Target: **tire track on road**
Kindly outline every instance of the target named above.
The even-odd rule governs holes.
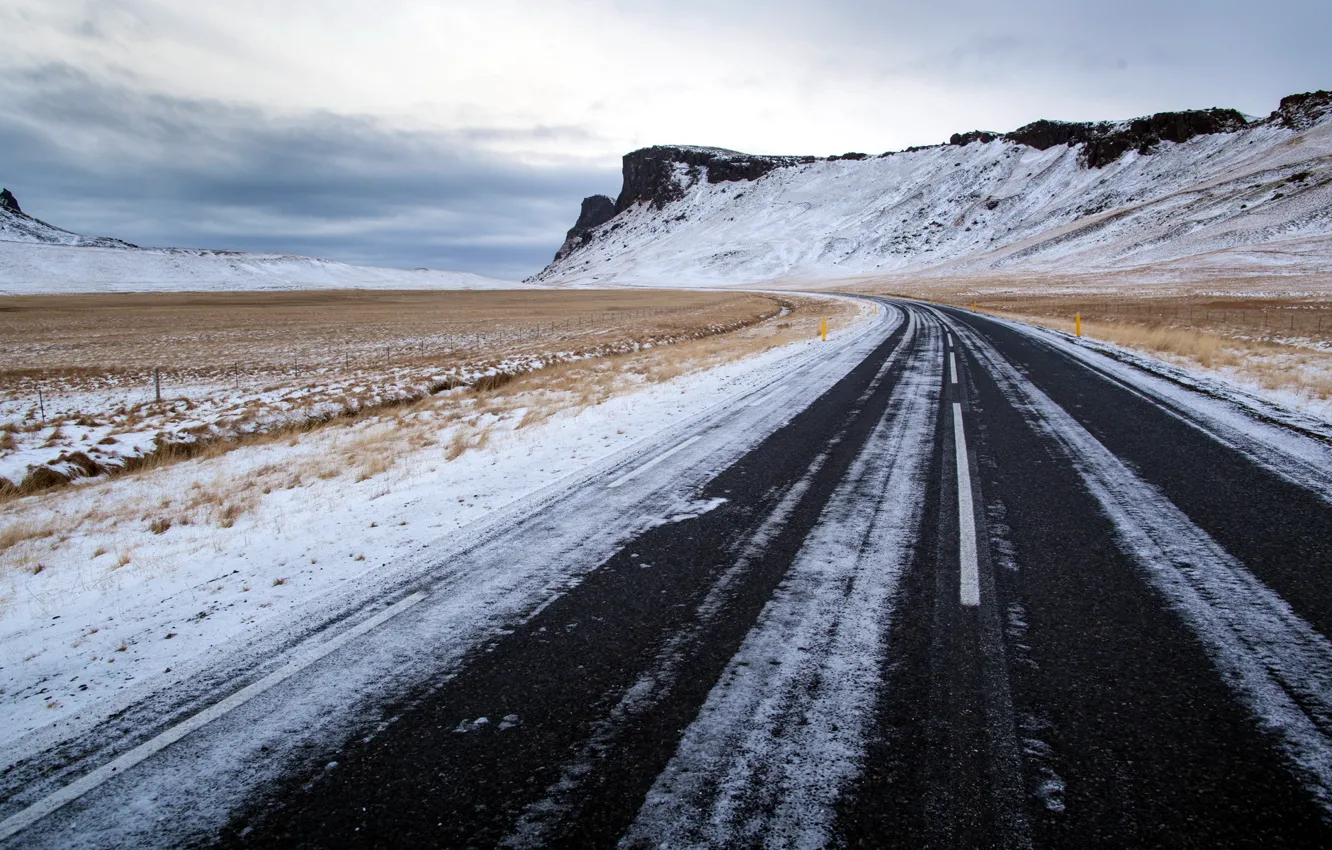
[[[1201,641],[1216,672],[1251,713],[1260,729],[1275,739],[1309,792],[1330,812],[1332,799],[1332,643],[1292,611],[1291,606],[1244,567],[1157,490],[1105,447],[1071,415],[1042,392],[980,334],[966,327],[958,331],[969,340],[983,369],[998,383],[1001,391],[1035,432],[1059,449],[1112,526],[1119,549],[1140,567],[1140,574]]]

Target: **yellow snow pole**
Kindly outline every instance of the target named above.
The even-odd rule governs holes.
[[[822,341],[826,341],[827,337],[827,318],[821,318],[820,332]]]
[[[1079,314],[1075,314],[1075,329],[1077,337],[1082,337],[1082,332],[1080,312]]]

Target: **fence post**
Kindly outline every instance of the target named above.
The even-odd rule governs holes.
[[[160,367],[154,367],[155,402],[161,402]]]
[[[44,401],[40,385],[37,388],[37,392],[39,403],[39,408],[42,426],[45,424]]]

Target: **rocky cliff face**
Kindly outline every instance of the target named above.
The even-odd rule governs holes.
[[[681,199],[688,188],[703,179],[712,184],[755,180],[777,168],[815,161],[813,156],[773,156],[751,155],[723,149],[687,146],[655,146],[630,152],[622,158],[623,188],[615,202],[603,194],[584,198],[578,220],[555,255],[555,263],[594,240],[597,228],[621,212],[638,204],[648,204],[655,211]],[[848,153],[843,158],[866,158],[865,154]]]
[[[706,175],[707,182],[713,183],[755,180],[777,168],[814,161],[813,156],[773,156],[753,155],[717,148],[682,146],[654,146],[626,154],[623,158],[623,187],[615,205],[617,214],[636,203],[649,203],[656,209],[681,198],[685,189]]]
[[[583,200],[579,217],[574,226],[567,232],[565,241],[557,252],[555,258],[557,262],[584,244],[596,227],[610,220],[616,214],[616,203],[606,195],[593,195]]]
[[[1161,141],[1181,143],[1200,135],[1234,132],[1248,125],[1243,116],[1234,109],[1206,109],[1178,112],[1164,112],[1122,123],[1100,122],[1066,122],[1039,120],[1002,136],[1005,140],[1043,150],[1059,145],[1083,145],[1082,158],[1088,168],[1100,168],[1120,158],[1124,153],[1134,149],[1145,155],[1151,153]]]
[[[6,187],[0,190],[0,209],[15,213],[23,214],[15,197]]]

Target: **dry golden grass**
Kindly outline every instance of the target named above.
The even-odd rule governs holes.
[[[58,519],[53,518],[45,521],[21,520],[7,522],[0,530],[0,553],[17,545],[32,540],[44,539],[55,535],[58,525]]]
[[[374,373],[390,366],[426,362],[436,366],[449,357],[491,349],[508,355],[567,339],[603,342],[611,338],[645,338],[692,331],[709,322],[724,322],[769,313],[774,301],[760,294],[621,289],[617,290],[409,291],[328,290],[307,292],[127,293],[96,295],[0,296],[0,337],[6,340],[6,363],[0,374],[0,389],[25,379],[78,378],[94,383],[130,374],[142,382],[146,370],[161,366],[166,384],[173,375],[237,377],[251,381],[266,375],[285,380],[309,376],[316,370],[366,369]]]
[[[1229,338],[1251,342],[1332,343],[1332,299],[1312,297],[1236,297],[1186,295],[1173,296],[1108,298],[1092,296],[996,296],[975,300],[979,309],[1047,318],[1070,318],[1079,313],[1085,322],[1196,332],[1219,338]]]
[[[778,315],[782,300],[761,294],[631,290],[616,291],[196,293],[0,297],[0,333],[6,334],[6,368],[0,371],[0,401],[18,402],[0,437],[0,454],[26,449],[39,441],[48,451],[21,481],[0,481],[0,499],[12,499],[67,483],[66,476],[43,464],[69,460],[82,475],[149,471],[181,460],[211,457],[235,447],[273,439],[295,440],[302,432],[340,420],[355,421],[469,382],[482,394],[499,390],[523,371],[561,360],[591,358],[735,331]],[[147,454],[120,460],[116,436],[140,431],[173,433]],[[61,430],[67,422],[102,429],[85,444]],[[163,364],[163,402],[152,401],[150,364]],[[107,409],[51,411],[53,398],[100,405]],[[38,416],[34,386],[46,386],[47,423]],[[193,399],[171,391],[185,381]],[[14,434],[34,434],[23,446]]]
[[[460,388],[405,404],[337,419],[308,431],[297,430],[216,445],[190,454],[143,465],[131,474],[12,500],[4,507],[8,520],[0,534],[0,549],[7,548],[3,569],[35,569],[48,562],[61,534],[81,534],[97,568],[110,573],[123,568],[150,570],[160,568],[152,558],[135,560],[135,534],[146,542],[160,535],[170,540],[194,526],[233,527],[245,516],[258,513],[253,522],[274,522],[273,515],[262,511],[263,496],[277,490],[308,487],[326,479],[340,479],[350,486],[369,481],[361,492],[367,500],[382,495],[411,469],[428,469],[476,450],[504,451],[521,429],[604,402],[620,394],[816,335],[819,317],[828,316],[834,329],[847,323],[856,312],[856,305],[791,297],[782,319],[668,346],[555,365],[515,376],[487,390]],[[220,454],[245,445],[258,453],[251,462],[218,464]],[[311,449],[267,457],[263,453],[291,441],[316,440]],[[178,466],[187,457],[192,465]]]
[[[1109,342],[1183,364],[1218,369],[1271,390],[1287,390],[1311,398],[1323,400],[1332,399],[1332,353],[1284,344],[1224,336],[1210,332],[1177,327],[1083,320],[1082,332],[1085,337]],[[1063,318],[1052,318],[994,311],[999,315],[1071,333],[1075,332],[1075,321]]]

